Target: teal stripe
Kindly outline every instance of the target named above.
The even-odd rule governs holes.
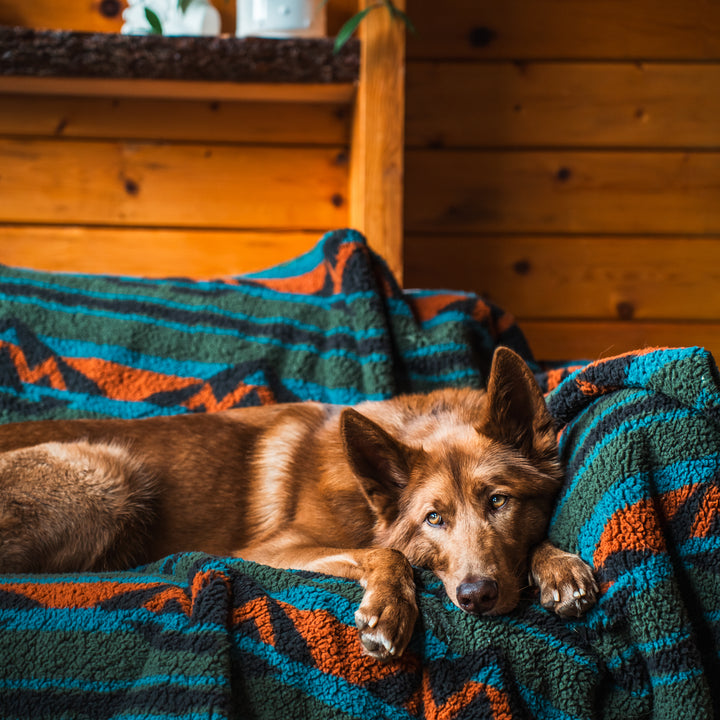
[[[117,680],[103,681],[62,678],[27,678],[19,680],[0,678],[0,688],[11,690],[44,690],[49,688],[62,690],[101,693],[108,693],[120,691],[127,692],[162,685],[179,686],[192,688],[211,687],[223,687],[228,685],[228,678],[221,676],[214,677],[202,676],[174,675],[149,675],[129,680]]]
[[[120,418],[139,418],[158,415],[173,415],[186,414],[192,411],[184,407],[176,405],[168,406],[161,406],[150,402],[114,400],[101,396],[55,389],[31,384],[23,384],[20,392],[13,387],[0,386],[0,396],[3,394],[35,402],[41,402],[48,398],[61,400],[64,406],[73,410],[102,414]]]
[[[381,717],[385,720],[413,720],[414,716],[401,707],[389,704],[366,689],[352,684],[341,677],[326,674],[314,667],[292,660],[288,657],[280,655],[272,647],[259,642],[246,635],[236,635],[236,647],[240,650],[262,660],[276,670],[276,674],[271,676],[277,682],[297,689],[325,704],[330,708],[335,708],[350,715],[357,715],[358,708],[362,708],[364,717]]]
[[[345,335],[362,339],[372,339],[386,334],[386,328],[354,328],[344,325],[325,327],[315,325],[283,315],[264,317],[226,309],[216,304],[195,304],[176,301],[161,297],[100,292],[87,289],[75,290],[45,282],[17,282],[17,284],[26,284],[54,288],[72,297],[91,297],[100,299],[130,301],[152,306],[195,313],[205,312],[230,319],[263,326],[272,326],[283,325],[307,332],[330,336]],[[9,294],[0,296],[15,302],[29,301],[30,298]],[[16,282],[14,278],[0,278],[0,282]],[[77,306],[68,304],[67,307],[76,310]],[[40,298],[31,298],[40,303]],[[59,308],[66,305],[58,303]]]
[[[144,324],[163,327],[192,335],[204,334],[208,335],[233,337],[251,343],[275,347],[293,352],[303,352],[325,359],[340,357],[353,360],[362,365],[378,362],[387,362],[390,358],[384,353],[374,352],[362,357],[357,353],[343,349],[333,349],[326,351],[318,351],[315,346],[304,343],[294,344],[284,342],[274,337],[252,336],[231,328],[227,329],[198,324],[190,325],[146,316],[80,307],[74,307],[72,314],[82,313],[91,316],[106,318],[128,322],[140,322]],[[67,308],[56,303],[43,301],[33,298],[12,297],[13,302],[38,306],[50,310],[67,313]],[[0,299],[9,297],[0,294]]]
[[[593,464],[603,450],[620,436],[646,428],[661,422],[673,422],[691,417],[697,411],[688,409],[677,409],[670,412],[666,412],[656,415],[640,418],[633,418],[618,425],[600,439],[579,469],[575,472],[573,477],[557,504],[551,523],[556,522],[559,515],[568,499],[576,488],[585,473]]]

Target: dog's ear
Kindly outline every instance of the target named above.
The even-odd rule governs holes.
[[[352,469],[356,475],[368,500],[380,515],[386,515],[390,508],[395,507],[398,495],[409,481],[411,469],[416,452],[402,444],[376,423],[353,408],[347,408],[341,413],[340,424],[341,434],[346,455]]]
[[[556,437],[553,420],[537,382],[527,365],[514,351],[504,347],[498,347],[494,354],[487,387],[486,404],[483,418],[477,429],[483,434],[513,447],[534,461],[554,460],[556,451]]]

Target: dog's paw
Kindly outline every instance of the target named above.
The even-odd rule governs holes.
[[[540,590],[540,603],[546,608],[565,618],[578,618],[594,606],[599,591],[591,568],[577,555],[557,550],[550,557],[546,557],[534,567],[531,578]]]
[[[360,639],[365,653],[376,659],[384,661],[401,656],[411,638],[418,611],[413,590],[412,594],[404,593],[393,594],[390,589],[382,590],[367,590],[354,618],[360,634]]]

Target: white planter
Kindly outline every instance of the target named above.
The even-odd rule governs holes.
[[[215,36],[220,34],[221,26],[221,19],[219,13],[209,0],[191,0],[185,13],[181,12],[178,6],[177,0],[128,0],[128,7],[124,10],[122,15],[124,22],[121,32],[125,34],[150,34],[152,30],[145,12],[146,8],[153,11],[162,25],[162,34],[168,36],[196,36]]]
[[[237,26],[236,33],[238,37],[249,36],[272,37],[323,37],[326,33],[326,9],[322,0],[237,0]]]

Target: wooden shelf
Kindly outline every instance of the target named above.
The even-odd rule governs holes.
[[[359,75],[360,54],[358,41],[349,42],[338,54],[333,52],[333,41],[327,38],[269,39],[262,38],[130,36],[106,33],[84,33],[0,27],[0,92],[38,94],[149,97],[227,100],[255,100],[321,102],[350,102],[353,98]]]
[[[347,104],[353,100],[357,85],[353,83],[280,83],[160,80],[109,78],[21,77],[0,76],[0,93],[40,95],[114,97],[224,101],[244,100],[249,101],[338,103]]]

